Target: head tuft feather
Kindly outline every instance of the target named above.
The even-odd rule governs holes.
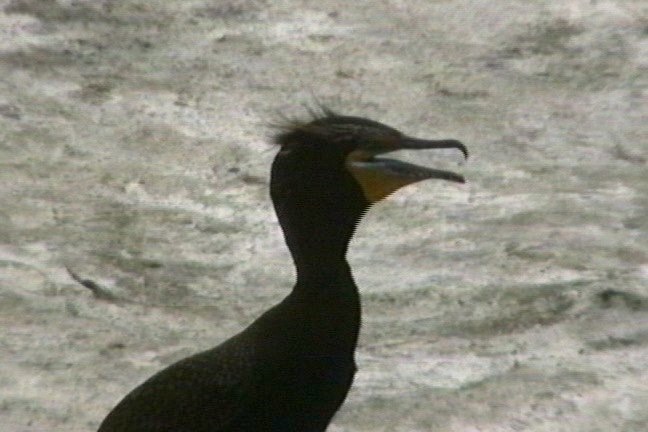
[[[299,141],[299,138],[306,136],[315,136],[322,135],[325,131],[325,122],[342,117],[337,113],[328,107],[318,102],[316,106],[304,105],[307,112],[308,116],[304,118],[292,117],[281,115],[279,120],[268,125],[277,131],[272,138],[272,142],[277,145],[284,146],[290,144],[294,144]]]

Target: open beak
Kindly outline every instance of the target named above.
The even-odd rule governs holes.
[[[427,140],[403,136],[399,140],[390,142],[383,146],[377,147],[373,145],[367,148],[361,148],[351,153],[347,160],[347,166],[362,188],[367,199],[371,202],[379,201],[396,190],[409,184],[428,179],[441,179],[461,183],[465,183],[464,177],[451,171],[439,170],[392,159],[375,156],[399,150],[415,150],[449,148],[455,148],[461,151],[466,159],[468,158],[468,151],[464,144],[457,140],[452,139],[436,140]]]

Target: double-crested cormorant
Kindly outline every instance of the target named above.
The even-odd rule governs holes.
[[[243,331],[216,347],[184,359],[157,373],[126,396],[108,415],[99,428],[99,432],[307,432],[324,431],[347,395],[356,370],[354,358],[361,318],[359,293],[345,257],[348,245],[357,224],[370,205],[407,184],[434,178],[464,183],[463,177],[452,172],[431,169],[375,156],[400,149],[458,148],[467,157],[466,147],[457,140],[426,140],[409,137],[390,127],[364,118],[340,115],[324,108],[321,113],[306,121],[288,122],[274,139],[280,147],[272,166],[270,190],[274,206],[297,270],[297,281],[292,291],[283,301],[266,312]]]

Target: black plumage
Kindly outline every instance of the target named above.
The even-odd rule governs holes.
[[[297,270],[297,281],[292,291],[283,301],[266,312],[242,332],[216,347],[179,361],[154,375],[126,396],[108,415],[99,428],[99,432],[323,432],[347,395],[356,370],[354,358],[361,318],[360,297],[346,258],[347,247],[357,224],[371,204],[404,185],[429,178],[437,178],[463,182],[463,178],[455,173],[426,168],[394,160],[374,156],[403,148],[415,149],[449,147],[459,148],[467,157],[465,146],[456,140],[422,140],[409,137],[392,128],[365,118],[342,116],[324,108],[322,113],[307,121],[287,122],[274,140],[280,147],[272,167],[271,180],[271,197]]]

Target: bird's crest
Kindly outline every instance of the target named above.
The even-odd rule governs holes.
[[[283,116],[279,121],[269,125],[278,131],[273,137],[272,142],[281,146],[295,145],[301,143],[314,141],[335,143],[345,141],[350,142],[361,136],[380,135],[387,133],[401,134],[394,129],[375,121],[359,117],[342,115],[319,103],[316,107],[306,106],[308,116],[304,118],[299,118]]]

